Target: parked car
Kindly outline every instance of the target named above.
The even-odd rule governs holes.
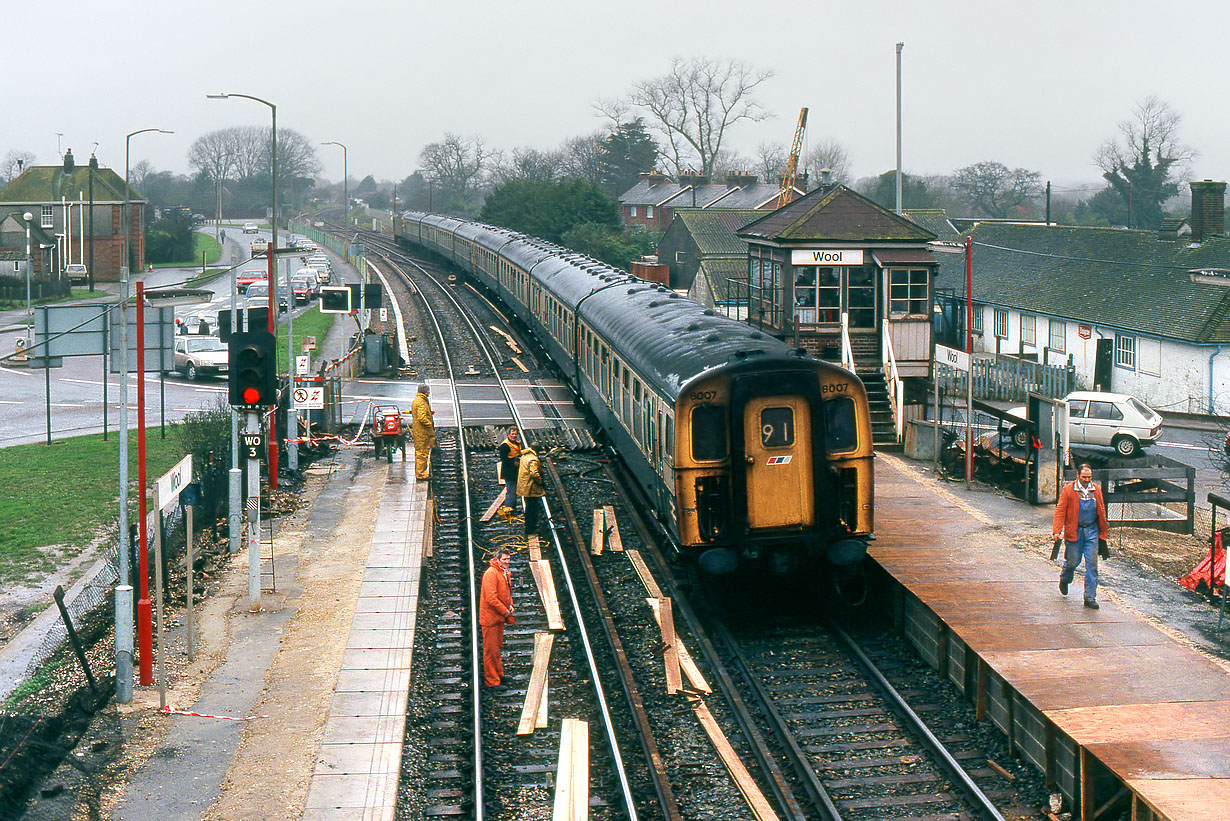
[[[268,271],[260,269],[247,269],[242,271],[237,275],[236,282],[237,291],[241,294],[246,293],[247,288],[254,283],[266,281],[268,278]]]
[[[201,335],[189,335],[175,337],[173,360],[173,369],[181,372],[190,380],[196,380],[201,374],[220,375],[228,373],[228,346],[216,337]]]
[[[88,284],[89,280],[89,275],[87,266],[83,264],[73,263],[65,266],[65,274],[71,285]]]
[[[1113,447],[1121,456],[1132,456],[1140,449],[1151,445],[1161,437],[1162,417],[1133,396],[1102,392],[1078,391],[1070,394],[1064,400],[1068,407],[1070,443],[1098,445]],[[1013,427],[1010,432],[1013,442],[1021,448],[1029,444],[1029,431],[1022,427]],[[1015,407],[1008,412],[1023,418],[1027,417],[1026,407]]]
[[[258,229],[256,225],[252,223],[247,223],[243,225],[242,231],[244,234],[253,233],[257,233]]]
[[[246,307],[267,307],[269,302],[269,295],[268,284],[260,281],[249,286],[246,292]],[[278,295],[279,307],[279,312],[285,312],[288,308],[287,288],[284,283],[279,289]]]

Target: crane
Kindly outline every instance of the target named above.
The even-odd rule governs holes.
[[[799,119],[785,171],[783,175],[779,194],[774,208],[781,208],[793,199],[791,192],[796,178],[799,157],[801,152],[806,124],[808,109],[804,106],[800,112]]]

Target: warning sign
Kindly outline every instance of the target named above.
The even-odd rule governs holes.
[[[324,406],[324,387],[309,387],[299,386],[294,389],[292,393],[293,397],[293,403],[296,408],[321,410]]]

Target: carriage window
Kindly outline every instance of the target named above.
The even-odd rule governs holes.
[[[826,421],[826,444],[828,452],[833,453],[851,450],[857,445],[857,427],[854,401],[848,398],[840,398],[824,402]]]
[[[723,461],[727,456],[726,412],[724,406],[710,405],[701,405],[693,409],[691,422],[692,432],[692,456],[695,461]]]
[[[767,448],[774,447],[787,447],[793,445],[795,436],[793,410],[788,407],[769,407],[762,410],[760,416],[760,425],[762,446]]]

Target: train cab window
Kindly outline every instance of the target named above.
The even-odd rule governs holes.
[[[793,446],[795,437],[793,409],[788,407],[766,407],[760,413],[760,428],[763,447],[768,448]]]
[[[857,429],[855,407],[854,401],[848,398],[839,398],[824,402],[826,423],[826,446],[829,453],[848,451],[854,449],[857,443]]]
[[[714,405],[701,405],[693,408],[691,422],[692,456],[695,461],[720,461],[727,458],[726,410],[724,406]]]

